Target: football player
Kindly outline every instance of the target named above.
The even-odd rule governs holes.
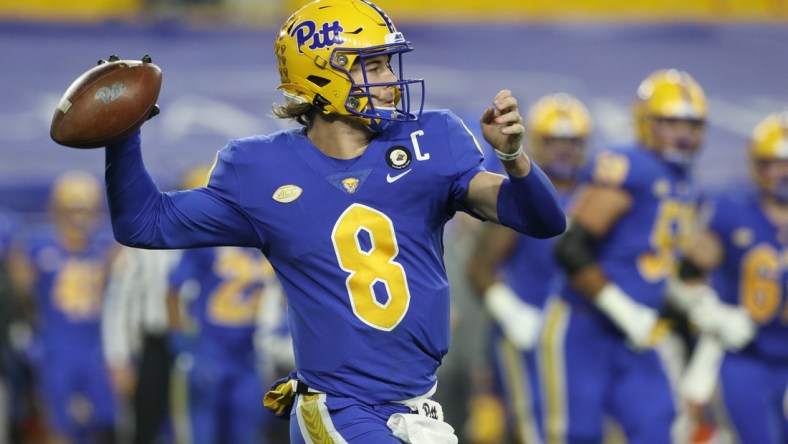
[[[533,414],[533,395],[539,392],[535,384],[536,368],[533,353],[528,353],[535,345],[541,325],[541,309],[551,290],[550,285],[558,268],[553,253],[554,242],[525,236],[500,225],[485,224],[468,263],[468,277],[497,326],[491,337],[492,362],[500,385],[500,394],[506,402],[510,431],[519,443],[538,442],[536,421]],[[586,143],[591,131],[591,118],[585,106],[578,99],[566,94],[560,93],[544,96],[530,109],[526,122],[528,137],[528,153],[531,159],[543,169],[557,190],[561,204],[565,209],[586,155]]]
[[[785,397],[788,392],[788,305],[785,294],[788,277],[788,267],[785,263],[785,246],[788,240],[788,112],[768,115],[755,127],[749,145],[748,154],[755,190],[747,189],[726,194],[713,202],[707,227],[681,264],[681,279],[678,290],[683,293],[692,321],[700,328],[703,343],[717,344],[720,350],[726,350],[719,369],[719,381],[727,418],[738,441],[745,443],[784,443],[788,438],[788,417],[785,410]],[[702,283],[691,283],[704,278],[711,270],[713,289]],[[690,365],[705,359],[697,349]],[[688,395],[695,393],[692,385],[685,385]]]
[[[108,234],[98,229],[102,216],[103,191],[99,181],[89,174],[79,171],[71,171],[60,176],[53,185],[49,206],[52,225],[33,231],[21,251],[13,255],[15,276],[22,293],[33,295],[35,344],[39,352],[31,352],[36,375],[43,399],[48,423],[55,442],[114,443],[115,402],[107,368],[102,354],[100,320],[106,274],[113,249],[116,245]]]
[[[696,205],[696,192],[690,176],[692,161],[702,144],[707,110],[704,93],[699,84],[686,72],[668,69],[654,72],[639,85],[634,106],[637,134],[636,146],[600,150],[589,161],[570,211],[571,228],[556,242],[556,258],[566,275],[559,287],[559,296],[548,301],[538,353],[542,387],[545,439],[570,442],[601,442],[605,417],[610,416],[618,422],[631,443],[671,443],[671,428],[676,414],[670,385],[664,368],[653,346],[662,335],[657,313],[663,304],[666,280],[674,270],[678,248],[689,242]]]
[[[194,358],[188,372],[188,412],[189,436],[183,439],[196,444],[227,443],[249,444],[266,442],[264,434],[267,420],[272,420],[260,407],[265,376],[261,375],[254,341],[260,304],[266,282],[273,278],[273,270],[259,250],[234,247],[217,247],[184,250],[179,263],[170,276],[171,295],[179,299],[184,316],[172,316],[177,322],[173,335],[187,335],[191,344],[187,352]]]
[[[480,146],[461,120],[447,110],[421,112],[423,80],[403,78],[402,59],[413,48],[384,12],[366,0],[317,0],[296,11],[286,22],[273,43],[286,103],[275,108],[275,115],[302,123],[301,128],[232,141],[219,153],[207,188],[162,194],[143,167],[139,133],[106,149],[108,198],[115,236],[126,245],[153,248],[177,248],[218,245],[249,246],[263,250],[287,294],[289,318],[297,369],[271,392],[268,404],[281,415],[291,414],[291,442],[397,443],[420,433],[436,433],[447,442],[456,442],[451,426],[441,420],[442,410],[430,397],[436,391],[436,370],[449,346],[449,286],[442,256],[443,226],[459,209],[535,237],[551,237],[565,231],[565,217],[549,179],[522,151],[524,129],[516,100],[507,89],[499,92],[481,116],[481,131],[503,162],[507,176],[483,171]]]

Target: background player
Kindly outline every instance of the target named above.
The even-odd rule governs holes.
[[[707,230],[701,235],[682,265],[683,279],[688,281],[697,280],[711,270],[712,282],[723,304],[716,303],[716,293],[702,285],[691,286],[688,290],[697,301],[691,309],[702,331],[716,339],[720,347],[728,350],[719,369],[721,393],[726,412],[722,419],[727,419],[736,439],[744,443],[784,443],[788,437],[788,418],[785,412],[785,395],[788,388],[788,314],[785,293],[788,276],[784,262],[784,249],[788,241],[788,156],[785,149],[788,143],[788,112],[767,115],[754,129],[748,151],[752,176],[756,189],[746,189],[726,194],[714,201]]]
[[[690,177],[691,162],[702,144],[707,109],[703,90],[688,73],[676,70],[660,70],[649,75],[639,86],[634,106],[638,143],[634,148],[600,150],[590,161],[570,213],[571,227],[556,245],[557,260],[569,277],[560,287],[560,295],[549,303],[539,350],[539,359],[546,440],[565,440],[569,442],[599,442],[602,438],[605,415],[614,416],[631,443],[669,443],[675,411],[671,387],[657,353],[650,347],[658,337],[658,311],[663,304],[665,282],[672,272],[678,247],[689,241],[695,209],[696,193]]]
[[[116,245],[105,231],[101,230],[103,192],[97,178],[80,171],[70,171],[59,177],[53,185],[50,198],[51,225],[34,230],[28,237],[22,250],[14,255],[14,276],[22,294],[32,294],[34,339],[30,354],[44,404],[53,442],[114,443],[115,401],[101,347],[100,317],[106,276],[112,250]]]
[[[180,299],[184,316],[174,316],[173,334],[189,336],[189,348],[178,352],[190,354],[193,358],[188,373],[188,405],[189,435],[187,441],[195,443],[265,443],[266,417],[269,423],[272,416],[259,407],[264,393],[263,387],[271,382],[262,373],[254,341],[264,288],[273,278],[273,271],[259,250],[231,247],[218,247],[185,250],[178,265],[170,276],[171,295]]]
[[[536,343],[541,325],[541,309],[551,290],[550,286],[558,269],[553,253],[553,241],[530,238],[500,225],[485,224],[478,238],[467,265],[469,279],[497,326],[491,337],[492,361],[499,386],[496,391],[506,401],[510,433],[520,442],[539,442],[537,424],[533,416],[533,394],[539,394],[535,379],[536,368],[533,354],[528,353]],[[557,190],[562,205],[565,209],[586,154],[586,143],[591,131],[592,121],[586,108],[578,99],[563,93],[541,97],[528,113],[526,129],[528,133],[528,153],[531,159],[543,169]]]

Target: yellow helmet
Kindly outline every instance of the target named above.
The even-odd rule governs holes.
[[[81,239],[95,226],[99,219],[103,197],[103,187],[97,178],[83,171],[76,170],[65,173],[58,177],[53,185],[50,196],[49,208],[53,223],[69,242]]]
[[[527,116],[527,127],[529,134],[529,153],[536,163],[545,170],[550,177],[556,179],[572,179],[585,159],[585,143],[592,130],[592,120],[588,111],[584,104],[574,97],[565,93],[559,93],[543,96],[530,109]],[[545,142],[551,139],[573,139],[576,148],[568,152],[549,152]]]
[[[753,131],[750,146],[750,155],[752,159],[765,160],[788,159],[788,112],[770,114],[758,123]]]
[[[788,201],[788,177],[782,177],[782,173],[778,172],[781,176],[777,177],[762,170],[761,166],[770,162],[779,160],[788,161],[788,112],[770,114],[758,123],[753,131],[749,146],[749,154],[752,175],[755,182],[763,191],[782,201]]]
[[[85,172],[76,170],[67,172],[58,177],[53,185],[51,193],[50,203],[53,209],[58,210],[85,210],[92,211],[99,208],[102,198],[102,187],[99,181],[93,176]]]
[[[651,130],[651,120],[656,118],[686,120],[704,122],[707,115],[707,106],[704,92],[700,85],[686,72],[674,69],[657,70],[649,76],[638,86],[637,97],[634,104],[634,111],[638,141],[646,147],[654,147],[654,136]]]
[[[382,130],[393,121],[406,121],[417,120],[423,107],[423,79],[404,79],[402,73],[402,54],[413,50],[411,43],[404,38],[384,12],[367,0],[316,0],[302,7],[286,20],[274,44],[281,81],[278,89],[282,89],[287,100],[292,103],[309,103],[325,114],[342,115],[361,121],[375,131]],[[385,83],[354,83],[349,70],[357,62],[363,65],[365,58],[389,54],[392,63],[398,66],[397,81]],[[374,106],[371,99],[370,87],[391,86],[395,88],[398,108],[392,109]],[[411,114],[411,87],[417,83],[422,90],[418,93],[421,103],[416,114]]]

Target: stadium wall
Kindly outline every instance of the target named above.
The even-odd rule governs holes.
[[[492,2],[484,0],[378,0],[374,2],[399,21],[502,21],[511,22],[604,21],[629,22],[633,21],[734,22],[788,22],[788,0],[561,0],[513,0]],[[1,0],[0,5],[0,17],[19,19],[45,20],[94,21],[135,17],[146,8],[161,6],[203,6],[211,4],[224,11],[227,17],[245,21],[251,17],[256,22],[267,21],[278,22],[291,11],[305,4],[309,0],[245,0],[189,1],[172,2],[135,0]]]

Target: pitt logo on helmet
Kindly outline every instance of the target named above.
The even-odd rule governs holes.
[[[292,29],[290,36],[296,38],[298,51],[302,53],[301,47],[311,41],[308,47],[310,49],[320,49],[338,44],[344,43],[345,39],[340,36],[341,32],[345,30],[336,19],[333,23],[323,23],[319,31],[315,22],[308,20],[299,24]]]

